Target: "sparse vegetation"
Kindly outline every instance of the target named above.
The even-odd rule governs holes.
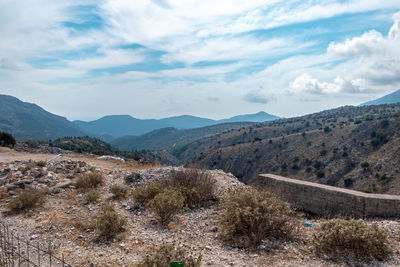
[[[322,223],[320,232],[313,235],[313,241],[318,253],[328,254],[335,259],[340,257],[345,258],[353,257],[368,260],[375,259],[382,260],[387,256],[389,252],[387,244],[388,242],[388,234],[386,230],[380,228],[376,225],[369,225],[360,220],[354,220],[334,219]]]
[[[109,205],[105,205],[102,209],[102,213],[98,218],[96,222],[96,229],[101,239],[109,240],[116,236],[116,235],[125,231],[125,227],[127,223],[127,219],[121,216],[115,211],[113,207]]]
[[[242,247],[254,247],[260,244],[263,239],[272,236],[276,238],[289,238],[293,237],[297,228],[296,225],[298,222],[296,218],[296,213],[290,209],[289,204],[278,199],[272,193],[265,191],[260,191],[253,189],[242,189],[242,190],[230,192],[226,196],[222,201],[222,213],[220,218],[221,230],[222,228],[221,237],[223,241],[233,246]]]
[[[35,163],[29,163],[27,164],[26,165],[26,166],[22,168],[20,168],[20,170],[22,174],[26,174],[28,171],[37,166]]]
[[[90,173],[88,174],[80,175],[76,181],[75,185],[78,189],[85,190],[86,190],[98,187],[98,186],[103,184],[103,177],[101,174],[95,173]]]
[[[208,201],[212,201],[215,200],[214,193],[215,182],[214,181],[206,170],[194,169],[187,169],[180,171],[175,171],[171,172],[170,176],[165,180],[165,187],[179,188],[185,199],[185,207],[190,208],[206,205]]]
[[[174,171],[167,177],[164,180],[156,181],[147,185],[140,187],[133,191],[132,195],[133,199],[137,205],[148,208],[157,214],[161,223],[165,224],[179,211],[185,208],[191,209],[196,207],[205,206],[211,201],[215,201],[214,191],[215,183],[207,171],[196,169],[188,169],[180,171]]]
[[[35,164],[39,167],[45,167],[46,165],[46,161],[41,160],[39,161]]]
[[[148,202],[150,201],[158,194],[162,191],[162,187],[161,183],[156,182],[146,185],[142,186],[136,189],[132,192],[132,198],[136,204],[143,207],[147,206]]]
[[[183,209],[185,201],[185,198],[179,189],[173,188],[169,188],[164,190],[160,193],[156,195],[153,199],[148,202],[148,208],[157,215],[160,223],[164,224],[168,223],[177,212]]]
[[[128,192],[128,187],[125,186],[121,184],[113,184],[110,188],[111,193],[112,193],[114,198],[116,199],[120,199],[125,198]]]
[[[143,260],[136,265],[138,267],[168,267],[171,261],[183,261],[185,264],[185,266],[192,267],[200,267],[201,263],[201,256],[196,257],[191,254],[184,249],[178,249],[171,245],[163,245],[156,250],[156,251],[145,256]]]
[[[41,193],[36,191],[24,191],[15,197],[11,199],[11,200],[8,205],[8,208],[10,212],[19,212],[27,210],[37,208],[35,207],[39,206],[45,202]]]
[[[115,155],[133,159],[137,160],[141,159],[141,153],[122,151],[103,141],[93,137],[85,136],[83,137],[67,137],[59,139],[49,142],[50,146],[61,148],[61,149],[73,151],[79,153],[84,153],[82,152],[91,153],[97,155]]]
[[[100,192],[97,191],[97,190],[93,190],[86,193],[85,198],[86,202],[89,203],[97,202],[100,197]]]

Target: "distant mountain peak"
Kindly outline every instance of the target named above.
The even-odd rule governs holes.
[[[400,102],[400,89],[389,94],[374,100],[369,101],[361,104],[359,106],[373,105],[388,104],[392,104]]]

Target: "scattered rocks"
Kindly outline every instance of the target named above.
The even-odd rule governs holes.
[[[44,166],[34,161],[31,160],[27,161],[16,161],[9,163],[0,163],[0,186],[2,186],[0,190],[2,192],[8,193],[8,195],[12,195],[22,189],[41,189],[48,188],[50,192],[57,193],[62,189],[68,188],[73,185],[72,179],[77,175],[89,171],[95,171],[93,167],[88,166],[85,162],[81,161],[64,160],[58,161],[50,161]]]

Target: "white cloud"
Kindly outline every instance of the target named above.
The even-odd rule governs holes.
[[[351,81],[342,78],[342,77],[338,76],[335,78],[333,83],[321,82],[317,79],[312,77],[305,73],[297,78],[291,83],[291,89],[297,93],[306,92],[318,94],[325,93],[323,94],[342,93],[347,93],[360,92],[360,89]]]
[[[400,21],[400,13],[396,13],[393,17],[394,22],[386,37],[373,29],[359,37],[349,39],[342,43],[334,43],[330,44],[327,51],[330,55],[348,58],[348,62],[342,65],[352,69],[348,75],[351,75],[352,83],[356,83],[366,90],[372,90],[379,91],[383,89],[388,89],[387,85],[393,88],[400,85],[400,31],[399,27]]]

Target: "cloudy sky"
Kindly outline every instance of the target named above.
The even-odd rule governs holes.
[[[276,115],[290,117],[345,105],[355,105],[400,89],[400,0],[394,0],[267,0],[107,0],[87,1],[67,0],[63,1],[45,0],[0,0],[0,94],[14,95],[24,101],[33,102],[54,113],[73,119],[91,120],[109,114],[128,114],[140,118],[157,118],[185,114],[214,118],[220,118],[263,110]]]

